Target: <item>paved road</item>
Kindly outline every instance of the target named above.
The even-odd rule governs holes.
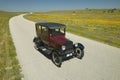
[[[98,42],[81,37],[68,33],[67,32],[67,37],[73,41],[76,42],[81,42],[85,47],[85,55],[82,60],[80,60],[76,58],[74,58],[64,62],[63,63],[61,68],[57,68],[52,62],[52,61],[43,55],[39,52],[34,49],[34,45],[32,41],[34,36],[35,36],[35,30],[34,23],[23,18],[23,15],[19,15],[21,16],[18,16],[11,18],[9,23],[12,36],[16,49],[17,53],[17,57],[19,61],[22,68],[22,71],[24,75],[24,80],[120,80],[120,48],[117,48],[103,44]]]

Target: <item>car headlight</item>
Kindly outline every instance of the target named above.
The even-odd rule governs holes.
[[[62,50],[65,50],[66,48],[66,46],[62,46]]]
[[[78,47],[78,43],[75,43],[75,47]]]

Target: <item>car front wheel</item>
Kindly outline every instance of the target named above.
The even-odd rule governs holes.
[[[59,67],[61,67],[62,62],[62,58],[58,55],[58,53],[54,51],[53,53],[52,51],[52,60],[55,65]]]
[[[77,58],[82,59],[84,55],[84,51],[78,47],[75,49],[76,56]]]

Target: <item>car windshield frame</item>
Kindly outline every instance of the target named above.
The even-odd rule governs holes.
[[[53,29],[50,29],[50,36],[61,35],[65,35],[65,28],[57,28]]]

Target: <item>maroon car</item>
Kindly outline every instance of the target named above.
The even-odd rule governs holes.
[[[84,55],[84,47],[81,43],[77,43],[73,44],[73,42],[65,37],[66,31],[66,25],[58,23],[50,22],[37,22],[35,25],[36,29],[36,33],[37,37],[34,38],[33,41],[35,43],[35,47],[37,50],[41,50],[47,53],[44,53],[50,55],[53,62],[56,66],[60,67],[62,63],[63,60],[70,57],[74,57],[74,56],[80,59],[82,59],[82,58]]]

